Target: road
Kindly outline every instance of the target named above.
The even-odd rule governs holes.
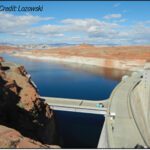
[[[105,115],[107,110],[107,104],[108,100],[103,100],[101,101],[97,100],[93,101],[95,100],[90,101],[92,100],[87,100],[71,99],[64,98],[48,97],[39,97],[43,99],[44,99],[47,104],[51,106],[50,107],[54,110],[68,111],[84,113],[101,114]],[[103,108],[102,106],[103,104]]]

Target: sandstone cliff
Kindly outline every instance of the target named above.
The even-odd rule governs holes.
[[[83,64],[100,67],[109,68],[113,68],[117,69],[135,71],[143,68],[145,64],[145,63],[150,61],[150,46],[123,46],[107,47],[109,46],[101,47],[83,44],[81,45],[69,47],[65,47],[53,48],[45,50],[36,50],[20,52],[16,53],[15,56],[27,57],[27,58],[43,60],[55,61],[59,62],[70,63]]]
[[[5,45],[0,45],[0,53],[4,53],[3,52],[7,53],[11,53],[15,51],[21,51],[22,49],[16,46],[5,46],[7,45],[3,46]]]
[[[1,57],[0,59],[0,148],[48,148],[53,147],[54,144],[57,144],[56,128],[55,123],[53,111],[49,107],[49,106],[40,99],[36,89],[30,80],[30,78],[25,70],[23,66],[20,67],[14,64],[9,63],[5,62]]]

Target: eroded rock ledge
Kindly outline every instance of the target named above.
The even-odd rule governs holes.
[[[3,58],[0,58],[0,148],[58,148],[56,129],[53,111],[49,107],[49,106],[40,99],[36,89],[32,83],[26,71],[23,66],[17,66],[14,64],[10,64],[4,61]]]

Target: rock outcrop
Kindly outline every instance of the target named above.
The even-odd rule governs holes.
[[[36,50],[19,52],[14,54],[15,56],[26,57],[32,59],[46,60],[55,61],[61,63],[69,63],[84,64],[94,66],[96,66],[100,68],[110,68],[133,71],[136,71],[143,68],[145,64],[145,63],[150,61],[150,46],[116,46],[112,47],[104,46],[103,47],[99,46],[95,46],[84,44],[82,44],[77,46],[67,47],[52,48],[45,50]]]
[[[11,128],[9,128],[5,126],[0,125],[0,148],[59,148],[58,146],[42,144],[39,142],[29,138],[23,136],[17,131]]]
[[[22,49],[16,46],[12,46],[0,45],[0,54],[1,52],[4,53],[11,53],[17,51],[21,51]]]
[[[0,62],[0,148],[29,148],[39,148],[54,147],[50,145],[58,144],[57,142],[57,138],[55,122],[54,116],[53,112],[47,104],[46,104],[40,99],[36,89],[30,80],[30,78],[27,73],[23,66],[18,66],[14,64],[5,63],[1,57]]]

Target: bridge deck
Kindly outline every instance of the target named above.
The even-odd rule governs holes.
[[[99,114],[106,114],[107,106],[107,100],[101,101],[82,100],[76,99],[57,98],[53,97],[42,97],[40,98],[44,99],[47,104],[50,105],[51,108],[55,110],[69,111],[78,112],[88,113]],[[103,108],[102,106],[103,104]]]

